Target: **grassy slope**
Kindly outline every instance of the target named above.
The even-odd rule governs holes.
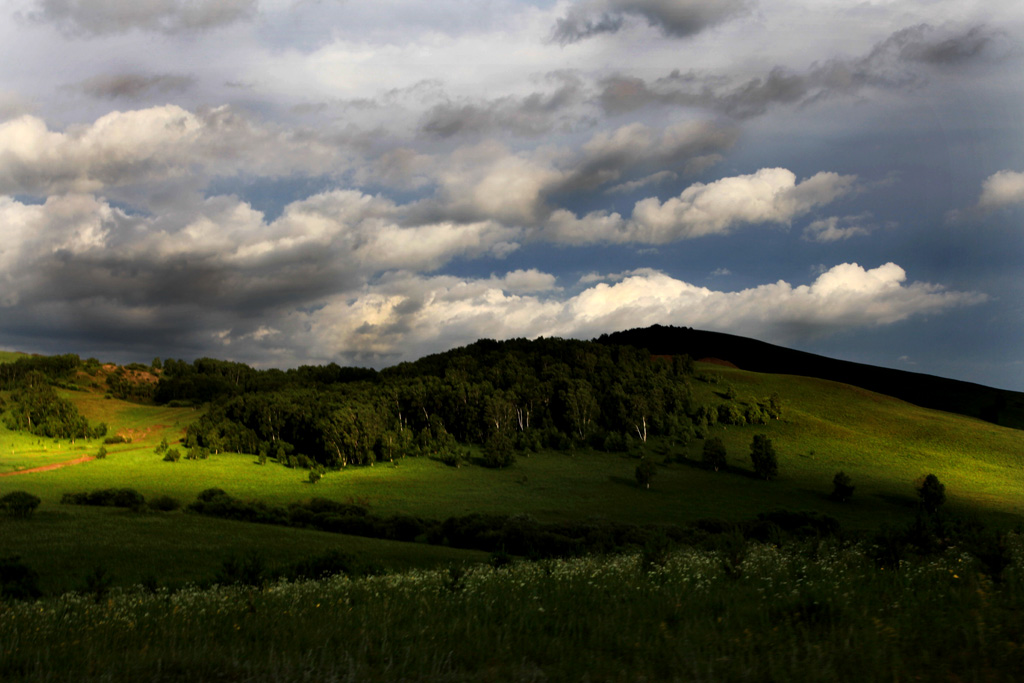
[[[152,450],[163,435],[173,442],[196,414],[193,410],[138,406],[84,392],[67,393],[91,420],[105,420],[114,432],[134,435],[133,444],[108,446],[109,458],[54,471],[0,478],[0,494],[18,487],[44,499],[37,521],[21,523],[0,519],[0,553],[18,552],[31,559],[56,558],[51,583],[67,582],[70,570],[94,554],[115,566],[133,552],[138,558],[129,575],[203,576],[231,551],[264,544],[271,556],[292,556],[305,547],[310,555],[323,547],[323,540],[294,541],[306,532],[192,518],[182,514],[137,516],[58,505],[62,492],[128,485],[148,496],[167,493],[186,503],[205,487],[220,486],[235,496],[282,504],[315,496],[368,503],[376,514],[408,513],[438,519],[471,512],[530,513],[543,520],[576,520],[597,517],[637,523],[681,523],[704,517],[743,519],[773,508],[816,510],[838,517],[847,527],[866,528],[908,519],[914,514],[914,479],[933,472],[947,485],[948,507],[1007,523],[1016,523],[1024,512],[1024,456],[1019,432],[972,419],[918,408],[904,402],[824,380],[752,373],[707,365],[701,371],[716,374],[736,390],[740,399],[759,399],[777,390],[785,402],[784,418],[764,427],[714,427],[714,434],[724,439],[734,471],[713,473],[682,463],[659,467],[651,490],[640,490],[633,480],[634,461],[621,455],[591,452],[539,454],[520,459],[513,468],[495,471],[472,465],[455,470],[431,460],[415,459],[328,474],[315,488],[305,481],[305,471],[255,464],[253,456],[221,453],[205,461],[165,463]],[[756,433],[768,433],[780,455],[780,478],[770,484],[748,476],[750,439]],[[410,563],[439,561],[425,545],[402,546],[393,551],[367,540],[344,540],[396,562],[407,549]],[[852,502],[843,506],[826,500],[834,473],[842,468],[858,487]],[[698,397],[716,402],[725,385],[697,382],[693,386]],[[49,452],[15,454],[23,465],[56,457]],[[60,452],[67,457],[99,447],[61,444]],[[3,448],[12,435],[0,432],[0,471],[10,456]],[[690,460],[698,460],[702,443],[696,440],[686,452]],[[653,456],[660,462],[667,448],[655,443]],[[99,539],[124,539],[123,551]],[[44,535],[30,531],[36,526],[47,529]]]

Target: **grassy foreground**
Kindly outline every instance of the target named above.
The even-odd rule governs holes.
[[[467,570],[418,571],[352,580],[342,576],[316,581],[169,591],[118,590],[101,600],[75,593],[34,603],[0,605],[0,679],[7,681],[300,681],[496,680],[889,681],[1012,681],[1024,670],[1024,585],[1021,538],[1010,536],[1015,564],[994,584],[968,555],[952,549],[940,556],[906,562],[896,571],[875,569],[862,546],[825,542],[782,548],[764,545],[718,550],[681,549],[654,565],[638,555],[520,563],[498,571],[481,565]]]

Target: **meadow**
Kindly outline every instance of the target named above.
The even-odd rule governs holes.
[[[423,456],[329,471],[314,485],[305,471],[249,454],[217,452],[204,459],[167,462],[155,450],[163,439],[176,447],[204,408],[140,405],[110,397],[90,378],[60,390],[93,423],[105,422],[118,441],[46,439],[0,428],[0,495],[22,489],[43,501],[29,520],[0,516],[0,558],[16,556],[39,575],[40,601],[0,601],[0,681],[378,680],[838,680],[1013,681],[1024,666],[1024,585],[1021,535],[1006,533],[993,557],[966,537],[936,538],[936,548],[891,542],[921,514],[914,481],[931,472],[946,484],[945,516],[981,521],[997,530],[1019,529],[1024,506],[1024,457],[1020,432],[966,417],[926,409],[850,386],[812,378],[754,373],[700,363],[692,387],[695,402],[753,404],[774,393],[782,397],[782,417],[763,425],[712,425],[707,436],[723,439],[728,465],[717,473],[701,466],[702,438],[685,443],[653,435],[639,451],[656,466],[649,490],[634,478],[638,455],[583,448],[520,454],[511,468],[483,468],[477,445],[460,468]],[[647,545],[617,554],[531,561],[424,542],[404,542],[221,519],[178,511],[93,507],[61,503],[64,494],[129,487],[149,499],[167,495],[184,506],[214,486],[238,499],[282,507],[317,497],[361,506],[377,517],[408,515],[436,521],[468,514],[526,515],[540,523],[603,522],[725,530],[698,534],[690,545]],[[829,537],[774,536],[771,543],[752,542],[729,527],[772,509],[827,515],[841,522],[843,533]],[[769,436],[778,454],[779,476],[771,482],[754,477],[748,452],[756,434]],[[361,571],[309,580],[293,573],[298,562],[339,553]],[[830,501],[832,477],[842,469],[857,487],[849,502]],[[97,455],[102,447],[106,457],[47,471],[22,470]],[[238,572],[247,561],[260,571]]]
[[[782,547],[754,544],[718,549],[683,548],[662,556],[634,554],[517,563],[497,569],[482,565],[407,572],[355,579],[340,575],[319,580],[165,590],[117,589],[106,595],[75,594],[0,607],[0,678],[6,681],[301,681],[499,680],[668,681],[1012,681],[1024,670],[1024,590],[1021,537],[1009,536],[1015,566],[994,583],[971,556],[952,547],[942,555],[904,561],[897,571],[876,568],[863,545],[820,540]]]
[[[209,578],[226,556],[258,548],[274,561],[339,547],[397,569],[454,561],[467,551],[408,543],[392,549],[383,541],[201,518],[181,512],[138,512],[60,504],[62,494],[114,487],[133,487],[149,499],[164,494],[188,505],[204,488],[221,487],[235,497],[284,506],[313,496],[361,504],[377,515],[405,514],[435,520],[472,513],[527,514],[542,522],[605,520],[635,524],[685,524],[709,517],[735,523],[774,509],[813,511],[833,516],[849,531],[871,531],[885,524],[907,524],[918,511],[913,481],[931,472],[947,485],[947,510],[1008,528],[1019,524],[1024,508],[1024,451],[1019,431],[952,414],[928,410],[845,385],[809,378],[752,373],[702,364],[701,373],[714,381],[694,381],[695,397],[709,400],[731,388],[741,400],[778,392],[784,399],[783,418],[762,426],[715,426],[712,433],[726,443],[730,471],[713,472],[699,467],[701,439],[683,447],[652,436],[648,455],[658,463],[650,490],[638,487],[634,478],[636,460],[624,454],[581,449],[568,452],[544,451],[520,457],[511,468],[491,469],[470,464],[456,469],[422,456],[328,472],[318,484],[309,484],[306,470],[259,464],[252,454],[220,453],[205,460],[165,462],[153,450],[162,438],[174,444],[201,410],[139,405],[109,398],[97,391],[63,391],[92,422],[107,422],[111,433],[131,437],[131,443],[106,445],[107,457],[56,470],[0,477],[0,495],[19,488],[38,496],[44,501],[31,521],[0,519],[0,555],[19,554],[38,570],[48,591],[79,587],[84,575],[98,564],[107,567],[118,583],[127,585],[149,576],[169,584]],[[101,442],[48,440],[0,429],[0,473],[95,454]],[[756,479],[750,471],[749,443],[759,432],[769,435],[778,451],[780,476],[770,483]],[[843,469],[857,486],[852,500],[843,504],[828,500],[833,475]]]

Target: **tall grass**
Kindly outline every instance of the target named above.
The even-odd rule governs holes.
[[[661,564],[633,555],[521,563],[498,571],[489,567],[413,572],[353,580],[340,576],[317,581],[281,582],[259,588],[232,586],[177,591],[116,590],[100,600],[82,594],[0,607],[0,679],[7,681],[195,681],[532,680],[863,681],[920,680],[1015,681],[1024,667],[1024,581],[1021,576],[1021,538],[1012,536],[1015,564],[995,585],[967,554],[952,550],[941,556],[905,562],[898,571],[876,569],[863,546],[821,542],[784,548],[761,545],[727,551],[684,549],[670,553]]]

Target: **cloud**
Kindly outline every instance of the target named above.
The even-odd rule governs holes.
[[[564,46],[599,35],[617,33],[625,27],[629,19],[641,19],[664,34],[673,37],[689,37],[724,22],[748,10],[751,4],[748,0],[582,0],[570,6],[565,16],[557,19],[551,35],[551,40]]]
[[[252,18],[257,12],[257,0],[36,0],[34,7],[26,16],[35,21],[55,24],[68,34],[85,36],[120,33],[136,30],[151,31],[172,34],[208,30]]]
[[[562,181],[551,191],[564,192],[594,189],[611,182],[616,182],[625,174],[636,170],[657,168],[659,173],[675,168],[687,175],[698,172],[721,159],[718,152],[730,149],[739,136],[738,130],[732,126],[703,121],[685,121],[668,126],[660,132],[641,123],[628,124],[611,131],[597,133],[582,146],[581,153],[567,169]]]
[[[135,99],[150,93],[166,94],[181,93],[192,87],[196,81],[193,77],[173,74],[155,74],[124,73],[120,74],[105,74],[88,79],[77,84],[75,88],[92,97],[103,99]]]
[[[509,95],[488,101],[476,102],[468,100],[443,102],[434,106],[427,111],[420,125],[422,131],[440,138],[448,138],[458,135],[504,133],[508,132],[524,136],[537,136],[559,129],[571,129],[577,122],[578,117],[566,114],[566,110],[583,102],[585,94],[582,79],[575,73],[563,71],[549,73],[545,79],[555,86],[550,92],[535,92],[523,97]]]
[[[868,217],[864,215],[859,216],[830,217],[813,221],[805,229],[803,235],[804,240],[826,243],[841,241],[857,236],[866,236],[874,230],[874,226],[865,222]]]
[[[923,65],[938,70],[949,69],[975,61],[990,52],[998,33],[984,25],[955,29],[938,29],[926,23],[894,32],[878,43],[867,54],[851,59],[836,58],[813,64],[803,72],[776,65],[763,75],[743,80],[693,71],[674,70],[667,75],[650,81],[630,74],[612,74],[600,80],[598,100],[607,113],[620,114],[652,105],[691,107],[712,110],[740,119],[756,117],[779,105],[806,105],[829,98],[857,96],[871,89],[886,90],[902,89],[926,82],[926,75],[919,67]]]
[[[491,222],[426,224],[401,227],[401,208],[388,200],[345,189],[320,194],[289,205],[278,219],[266,223],[261,213],[233,197],[211,197],[185,217],[129,215],[90,195],[51,196],[44,204],[24,204],[6,196],[0,203],[0,224],[5,225],[5,239],[0,251],[0,270],[3,274],[3,305],[31,307],[44,303],[105,302],[111,307],[179,307],[202,311],[220,311],[226,316],[260,316],[287,306],[309,305],[326,296],[351,293],[384,271],[430,272],[458,257],[476,258],[487,255],[503,255],[514,249],[517,231]],[[513,273],[507,285],[521,290],[538,289],[553,285],[529,270]]]
[[[1024,172],[1017,172],[1010,170],[1002,170],[990,176],[983,182],[981,195],[977,207],[982,210],[990,210],[1004,208],[1024,203]]]
[[[339,152],[336,146],[309,131],[297,128],[288,129],[253,121],[225,106],[193,113],[172,104],[145,109],[110,112],[90,124],[72,126],[63,131],[50,130],[42,118],[26,115],[0,123],[0,194],[46,195],[69,192],[78,193],[106,191],[111,188],[180,179],[203,185],[210,176],[241,173],[279,175],[298,170],[312,174],[338,169]]]
[[[907,283],[904,269],[891,263],[867,270],[856,264],[842,264],[829,269],[809,285],[794,286],[783,281],[728,293],[699,287],[650,269],[623,274],[613,284],[589,279],[586,288],[571,297],[521,295],[504,290],[492,280],[469,280],[448,276],[426,277],[401,273],[369,287],[357,297],[331,303],[313,313],[298,315],[291,325],[309,327],[308,355],[376,365],[387,364],[468,343],[481,337],[496,338],[554,336],[589,338],[606,331],[655,324],[687,325],[747,335],[778,343],[791,343],[854,329],[875,327],[985,301],[985,295],[969,292],[951,292],[933,284]]]

